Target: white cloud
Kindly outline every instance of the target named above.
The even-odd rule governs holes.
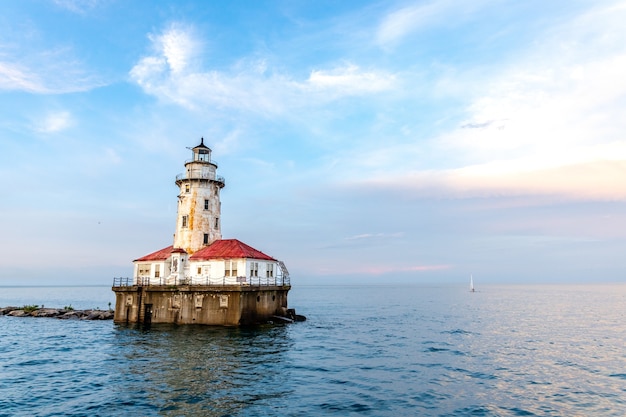
[[[438,3],[434,2],[432,3],[415,5],[407,7],[389,13],[382,21],[377,31],[376,38],[378,44],[385,45],[392,43],[423,26],[428,25],[435,15],[441,13],[442,6],[442,2]]]
[[[187,70],[192,61],[197,57],[200,51],[200,43],[194,35],[191,28],[178,24],[172,24],[164,33],[154,36],[149,36],[158,55],[162,57],[168,65],[173,74],[179,74]]]
[[[16,63],[4,62],[0,61],[0,90],[23,90],[31,92],[43,92],[45,89],[42,84],[37,75],[32,73],[26,68]]]
[[[69,112],[65,111],[61,111],[59,112],[49,113],[36,123],[35,130],[42,133],[56,133],[67,129],[73,125],[73,117]]]
[[[399,238],[404,236],[404,233],[400,232],[395,233],[368,233],[351,236],[344,239],[347,240],[366,240],[372,239],[395,238]]]
[[[72,12],[80,14],[84,14],[89,11],[95,8],[104,1],[101,0],[53,0],[54,4],[60,7],[68,10]]]
[[[483,6],[483,4],[490,1],[476,0],[469,2],[462,2],[451,0],[434,0],[426,3],[422,2],[395,10],[384,16],[376,32],[375,38],[378,45],[383,47],[387,47],[400,41],[409,35],[427,27],[431,27],[444,22],[448,25],[452,19],[464,18]]]
[[[37,94],[58,94],[85,91],[104,85],[102,81],[87,73],[82,64],[73,58],[72,51],[61,48],[39,53],[34,53],[27,57],[23,57],[20,53],[5,51],[0,57],[0,90],[13,91],[24,91]]]
[[[393,85],[394,79],[394,75],[377,72],[363,72],[355,65],[349,64],[344,67],[337,68],[329,71],[317,70],[312,71],[306,83],[307,87],[315,90],[324,89],[335,90],[338,94],[349,95],[354,95],[389,90]]]
[[[242,111],[267,115],[284,114],[287,110],[318,105],[343,97],[377,93],[390,89],[394,82],[394,75],[383,72],[362,70],[357,66],[350,63],[328,70],[317,69],[312,71],[306,80],[299,80],[287,75],[269,71],[265,60],[243,61],[236,62],[230,72],[200,70],[190,63],[198,61],[198,56],[201,52],[200,42],[195,39],[192,29],[174,25],[161,34],[149,36],[155,50],[155,54],[143,58],[130,70],[130,77],[148,93],[168,102],[172,102],[191,109],[198,109],[207,107],[236,109]]]

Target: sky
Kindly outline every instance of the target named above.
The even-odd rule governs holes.
[[[538,0],[324,1],[222,1],[23,0],[0,3],[0,285],[109,285],[114,277],[131,276],[134,259],[172,244],[178,191],[173,181],[203,137],[227,183],[221,194],[223,238],[236,238],[286,263],[294,285],[336,284],[457,283],[468,286],[471,273],[477,288],[483,283],[624,282],[626,273],[626,0]]]

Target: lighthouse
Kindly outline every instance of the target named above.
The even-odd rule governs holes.
[[[220,200],[220,191],[225,185],[224,179],[216,174],[218,166],[211,158],[211,149],[206,146],[202,137],[200,144],[192,149],[192,159],[185,163],[185,172],[177,176],[175,183],[179,188],[176,225],[173,246],[184,250],[187,254],[191,255],[206,246],[221,239],[220,216],[221,205]]]
[[[223,239],[221,232],[221,213],[220,192],[225,185],[224,178],[217,175],[218,164],[212,160],[210,148],[205,145],[203,137],[198,145],[192,148],[191,159],[184,163],[185,171],[176,176],[175,183],[178,188],[176,223],[172,245],[135,259],[132,278],[114,278],[112,290],[116,293],[115,323],[166,323],[222,325],[233,326],[277,320],[291,320],[304,318],[295,314],[295,310],[287,308],[287,294],[291,287],[289,272],[284,263],[236,239]]]

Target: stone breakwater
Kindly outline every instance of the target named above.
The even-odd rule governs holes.
[[[66,309],[44,308],[5,307],[0,308],[0,316],[25,317],[43,317],[76,320],[108,320],[113,319],[114,312],[111,310],[84,310]]]

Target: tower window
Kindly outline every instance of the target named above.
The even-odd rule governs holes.
[[[190,185],[191,184],[187,183],[185,185],[185,193],[189,193],[190,191]]]
[[[219,228],[219,218],[215,218],[215,221],[214,228],[217,229]]]
[[[209,201],[210,200],[206,199],[204,201],[204,210],[208,210],[209,208]]]
[[[198,159],[196,160],[201,161],[210,161],[210,155],[209,151],[201,149],[200,149],[197,155]]]
[[[188,215],[184,215],[183,217],[182,215],[182,227],[184,228],[188,227]]]
[[[208,234],[204,234],[203,237],[203,244],[206,245],[209,243],[209,236]]]

